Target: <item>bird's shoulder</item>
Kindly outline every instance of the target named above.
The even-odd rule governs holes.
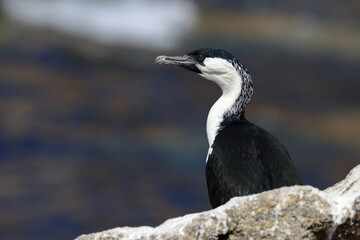
[[[221,141],[227,140],[231,141],[238,140],[241,138],[249,138],[249,136],[254,136],[256,135],[259,127],[245,119],[242,119],[238,120],[233,120],[229,122],[224,121],[221,128],[217,134],[215,138],[215,141],[221,139]]]
[[[232,122],[224,126],[218,133],[215,139],[214,143],[219,141],[223,142],[232,142],[235,144],[239,144],[243,141],[254,144],[258,147],[272,149],[277,148],[281,149],[285,148],[281,142],[272,134],[266,130],[253,123],[252,123],[245,119],[233,121]]]
[[[227,167],[237,167],[241,169],[257,168],[259,169],[268,169],[272,174],[271,179],[275,180],[279,178],[285,180],[279,182],[289,182],[289,184],[294,183],[300,184],[301,183],[297,175],[293,175],[296,171],[290,156],[286,148],[274,135],[260,127],[244,119],[244,120],[235,121],[227,125],[219,132],[214,141],[212,155],[210,155],[208,161],[214,164],[227,165]]]

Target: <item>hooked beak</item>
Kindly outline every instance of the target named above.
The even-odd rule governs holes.
[[[159,64],[170,65],[179,66],[191,71],[198,73],[202,73],[201,72],[196,66],[197,62],[193,57],[188,55],[183,55],[185,56],[159,56],[155,59],[155,63]]]
[[[156,63],[158,64],[175,65],[181,66],[182,65],[194,64],[196,63],[193,58],[187,55],[181,56],[167,56],[161,55],[163,56],[158,56],[155,60]]]

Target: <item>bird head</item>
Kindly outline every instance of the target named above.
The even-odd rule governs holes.
[[[213,81],[219,85],[224,92],[230,91],[235,86],[241,85],[242,80],[244,74],[248,75],[246,68],[231,54],[225,51],[220,49],[210,48],[203,48],[191,52],[185,55],[181,56],[158,56],[155,61],[156,63],[160,64],[164,64],[178,66],[199,74],[201,76],[208,80]]]
[[[207,121],[207,130],[209,145],[211,146],[219,130],[227,124],[237,120],[245,119],[245,109],[249,102],[253,92],[251,77],[246,68],[231,54],[221,49],[207,48],[203,48],[191,52],[182,56],[158,56],[155,61],[157,63],[178,66],[199,74],[201,76],[208,80],[212,81],[218,84],[222,90],[223,94],[213,106],[210,110]]]

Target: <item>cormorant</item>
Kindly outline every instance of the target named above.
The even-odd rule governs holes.
[[[253,194],[283,186],[300,185],[301,181],[296,172],[295,167],[285,147],[273,135],[247,120],[245,116],[245,111],[253,92],[253,87],[251,77],[245,66],[231,54],[221,49],[207,48],[202,48],[189,53],[183,56],[158,56],[154,62],[161,64],[176,65],[199,74],[206,79],[217,83],[222,91],[222,95],[211,108],[208,115],[206,128],[209,145],[209,149],[206,161],[206,180],[210,202],[213,208],[217,207],[225,203],[233,197]]]

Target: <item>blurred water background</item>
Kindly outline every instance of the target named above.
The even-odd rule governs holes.
[[[248,119],[273,133],[287,146],[304,183],[323,189],[342,179],[352,167],[359,163],[360,149],[360,21],[358,1],[294,1],[257,0],[248,1],[122,0],[1,0],[0,16],[0,239],[18,240],[47,239],[72,239],[78,235],[120,226],[157,225],[168,218],[209,209],[204,171],[207,146],[205,123],[208,111],[221,93],[217,86],[186,70],[154,65],[155,57],[162,54],[183,54],[201,47],[218,47],[233,53],[246,65],[252,74],[255,92],[247,112]]]

